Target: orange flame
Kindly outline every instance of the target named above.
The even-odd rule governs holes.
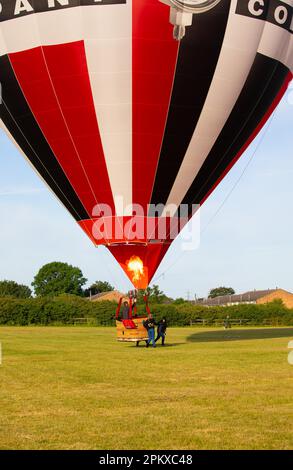
[[[131,274],[132,280],[135,284],[135,282],[139,282],[144,275],[144,268],[143,261],[137,256],[132,256],[127,262],[127,269]]]

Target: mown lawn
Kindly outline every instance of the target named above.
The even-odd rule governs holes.
[[[147,348],[116,343],[114,328],[69,327],[0,327],[0,335],[4,360],[0,368],[0,449],[269,449],[293,449],[293,367],[287,363],[287,343],[293,336],[293,328],[279,329],[233,329],[229,331],[210,329],[176,328],[168,330],[167,347]]]

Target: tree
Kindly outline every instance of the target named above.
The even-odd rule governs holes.
[[[173,303],[176,305],[184,304],[186,301],[184,298],[178,297],[180,298],[176,298]]]
[[[88,281],[83,276],[82,272],[78,267],[74,267],[66,263],[58,262],[53,262],[43,266],[39,271],[35,277],[32,285],[37,296],[53,296],[66,293],[82,296],[83,292],[82,287]]]
[[[30,298],[32,293],[31,289],[28,286],[16,283],[17,282],[13,281],[3,280],[5,281],[0,281],[0,297],[5,297],[10,296],[18,298]]]
[[[229,287],[217,287],[219,288],[214,288],[210,290],[208,297],[209,298],[213,298],[226,295],[231,295],[235,294],[235,292],[233,288]]]
[[[169,298],[165,295],[163,291],[160,290],[158,285],[153,285],[152,287],[148,287],[147,290],[147,294],[150,302],[159,304],[165,302],[169,300]]]
[[[84,290],[84,295],[87,297],[91,296],[89,295],[94,295],[105,292],[109,292],[114,290],[114,288],[109,282],[105,281],[97,281],[94,283],[88,288]]]

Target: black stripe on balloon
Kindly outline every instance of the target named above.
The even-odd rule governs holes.
[[[193,204],[201,202],[207,194],[210,191],[241,149],[249,140],[253,133],[267,113],[277,96],[289,73],[289,69],[278,61],[258,53],[242,91],[222,131],[183,200],[184,204]]]
[[[5,125],[31,163],[75,219],[78,220],[90,219],[89,215],[79,199],[54,155],[35,119],[25,99],[14,73],[8,55],[0,56],[0,80],[2,88],[2,101],[0,105],[0,116]]]
[[[125,5],[127,0],[72,0],[63,3],[59,2],[48,2],[48,0],[32,0],[24,2],[18,1],[19,2],[8,0],[1,0],[0,22],[18,18],[36,13],[41,13],[48,12],[56,10],[65,9],[83,6],[98,6],[121,5]]]
[[[214,8],[205,14],[197,15],[193,19],[193,26],[186,28],[186,36],[181,40],[172,94],[167,122],[151,200],[152,204],[165,204],[167,200],[200,116],[215,72],[223,41],[229,16],[230,0],[223,0]]]

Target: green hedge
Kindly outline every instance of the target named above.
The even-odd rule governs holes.
[[[0,325],[37,325],[72,324],[79,323],[79,319],[89,319],[89,324],[110,326],[115,324],[115,313],[117,305],[110,301],[99,302],[91,302],[85,299],[71,295],[61,295],[54,298],[41,298],[19,299],[10,297],[0,298]],[[157,320],[165,316],[170,326],[186,326],[199,319],[205,319],[207,325],[212,324],[215,320],[222,321],[228,315],[233,319],[247,319],[249,324],[260,325],[267,323],[282,325],[293,325],[293,310],[289,310],[279,300],[265,305],[247,304],[228,307],[208,307],[193,305],[188,303],[178,304],[163,304],[151,305],[151,310]],[[145,311],[143,306],[139,306],[139,314],[143,314]]]
[[[111,302],[92,303],[77,296],[69,295],[63,295],[53,298],[38,298],[30,299],[0,298],[0,324],[5,325],[31,325],[68,324],[78,323],[80,319],[86,318],[92,320],[91,323],[98,325],[114,325],[114,319],[116,304]]]
[[[186,303],[179,305],[169,304],[171,305],[159,305],[153,306],[152,311],[156,317],[165,316],[169,324],[173,324],[177,326],[186,326],[197,320],[204,319],[207,324],[212,324],[217,320],[224,321],[228,314],[231,320],[247,320],[249,324],[259,325],[267,323],[283,325],[293,325],[293,310],[287,309],[280,300],[275,302],[260,305],[254,304],[245,304],[226,307],[209,307],[194,305]]]

